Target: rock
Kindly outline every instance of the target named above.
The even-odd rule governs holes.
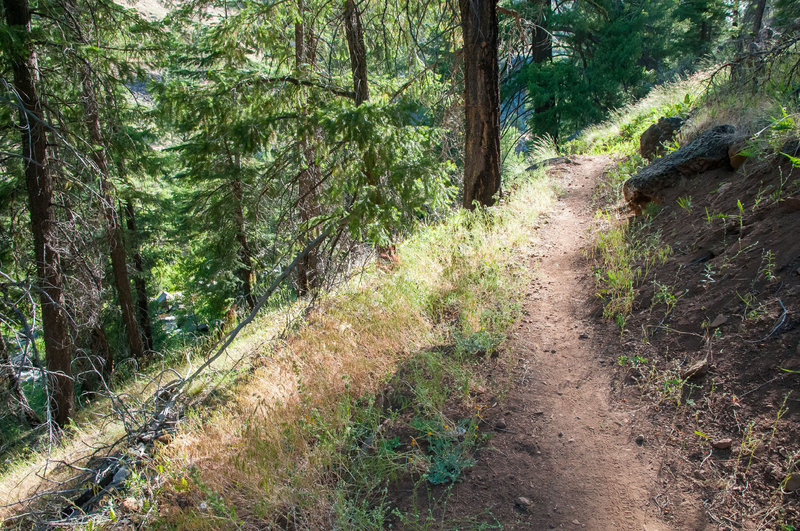
[[[664,144],[672,140],[683,124],[683,119],[676,117],[660,117],[658,122],[650,126],[640,137],[640,154],[646,159],[651,160],[662,154],[666,151]]]
[[[515,499],[515,506],[519,509],[525,512],[528,512],[530,507],[531,507],[532,503],[528,498],[521,496]]]
[[[784,489],[787,492],[793,492],[800,489],[800,474],[792,474],[788,479],[785,484]]]
[[[142,506],[142,502],[132,497],[127,497],[121,501],[121,507],[127,512],[138,512]]]
[[[722,439],[718,439],[711,442],[712,447],[718,449],[731,449],[733,441],[731,438],[724,438]]]
[[[727,322],[727,318],[728,317],[723,314],[719,314],[709,323],[708,327],[711,329],[717,328],[721,326]]]
[[[563,156],[551,158],[539,162],[532,165],[525,169],[528,171],[532,171],[537,169],[541,167],[547,167],[552,165],[561,164],[578,164],[570,158]]]
[[[665,189],[675,185],[683,177],[688,177],[717,168],[730,167],[728,147],[737,140],[736,129],[731,125],[721,125],[704,132],[688,144],[652,163],[627,180],[622,187],[625,199],[637,215],[650,202],[658,199]]]
[[[708,361],[706,357],[694,363],[684,370],[681,375],[682,379],[687,379],[703,375],[708,371]]]
[[[791,197],[783,200],[782,204],[783,210],[790,213],[800,211],[800,197]]]

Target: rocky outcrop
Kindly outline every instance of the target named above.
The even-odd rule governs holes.
[[[660,117],[658,122],[650,126],[640,137],[640,154],[646,159],[651,160],[663,154],[666,150],[664,144],[672,140],[680,129],[683,123],[683,119],[676,117]]]
[[[623,186],[624,197],[637,215],[651,201],[658,200],[664,190],[675,185],[681,178],[688,177],[714,169],[724,167],[730,167],[729,148],[739,140],[734,125],[720,125],[704,132],[685,146],[657,160],[626,181]]]

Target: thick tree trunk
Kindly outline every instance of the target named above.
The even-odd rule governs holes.
[[[20,125],[22,133],[22,152],[28,197],[41,303],[42,327],[45,345],[48,374],[49,406],[55,421],[61,427],[65,426],[74,412],[74,390],[71,364],[73,347],[68,328],[68,321],[64,307],[64,285],[57,242],[56,218],[53,206],[53,191],[46,144],[46,134],[41,103],[37,94],[38,70],[36,56],[27,37],[31,30],[31,19],[27,0],[3,0],[7,24],[15,30],[26,33],[24,47],[13,48],[8,54],[13,71],[14,83],[21,104],[20,115]]]
[[[242,183],[236,178],[232,184],[232,188],[234,199],[234,217],[236,237],[239,244],[238,259],[239,257],[240,266],[236,273],[242,284],[243,296],[248,309],[252,309],[256,302],[252,290],[252,281],[253,275],[252,256],[247,237],[244,216]]]
[[[27,398],[22,389],[14,369],[8,349],[2,334],[0,334],[0,368],[0,374],[4,372],[8,390],[11,396],[11,399],[17,402],[18,407],[12,408],[17,411],[17,416],[31,427],[35,427],[41,424],[41,420],[33,409],[29,405]]]
[[[300,141],[302,162],[303,166],[298,176],[298,205],[301,223],[307,224],[320,213],[316,189],[319,178],[319,169],[316,163],[314,147],[308,132],[303,132]],[[318,250],[315,248],[298,263],[296,284],[298,296],[304,296],[312,292],[318,287],[320,282],[318,256]],[[312,66],[316,63],[315,44],[315,39],[312,28],[306,26],[305,22],[298,22],[295,26],[295,35],[296,65],[299,70],[308,65]],[[318,235],[313,232],[302,235],[300,244],[302,248]],[[299,0],[298,5],[300,13],[304,15],[304,0]]]
[[[144,346],[147,351],[153,351],[154,347],[151,319],[149,312],[149,300],[147,292],[146,279],[138,232],[135,217],[135,213],[133,205],[131,201],[127,199],[125,207],[127,229],[131,239],[132,258],[134,270],[134,275],[133,280],[136,293],[136,310],[138,323],[143,335]]]
[[[355,95],[355,104],[357,106],[369,99],[369,94],[367,74],[366,49],[364,41],[360,14],[357,9],[354,0],[345,0],[344,13],[345,30],[351,64]]]
[[[497,0],[459,0],[464,46],[465,112],[465,168],[463,206],[469,209],[474,208],[474,203],[489,206],[495,203],[495,195],[500,189],[500,131]]]
[[[319,177],[319,172],[314,159],[315,155],[307,134],[301,138],[301,147],[306,167],[300,171],[298,186],[299,190],[299,211],[301,223],[306,224],[319,215],[319,207],[317,199],[316,188]],[[319,287],[320,279],[318,268],[319,266],[317,249],[315,249],[299,261],[297,268],[297,291],[299,296],[304,296],[312,292]],[[311,231],[302,235],[302,247],[318,235],[316,231]]]
[[[756,5],[754,14],[753,27],[754,39],[758,42],[760,39],[759,34],[762,28],[764,14],[766,6],[766,0],[755,0]]]
[[[119,217],[116,211],[110,191],[110,184],[107,179],[108,171],[108,164],[104,140],[102,136],[96,94],[88,67],[82,69],[82,77],[85,118],[90,140],[93,146],[92,155],[98,175],[102,210],[106,225],[106,235],[110,250],[112,273],[131,354],[137,360],[144,359],[145,347],[136,318],[127,267],[126,251],[123,240]]]

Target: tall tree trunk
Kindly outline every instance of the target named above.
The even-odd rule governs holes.
[[[41,102],[37,93],[38,73],[37,59],[30,42],[31,18],[27,0],[3,0],[7,24],[16,31],[23,33],[24,45],[7,50],[13,71],[14,83],[21,106],[19,119],[22,133],[22,153],[31,220],[31,224],[40,293],[43,332],[48,373],[49,407],[55,421],[61,427],[65,426],[74,412],[74,390],[71,364],[73,347],[64,304],[64,284],[57,245],[57,222],[53,206],[53,189],[47,152],[46,135]]]
[[[109,242],[112,273],[131,354],[137,360],[144,359],[145,347],[136,318],[127,267],[126,252],[119,218],[110,191],[111,185],[107,179],[108,171],[108,164],[104,141],[101,131],[97,99],[89,68],[85,65],[82,70],[83,99],[85,118],[90,140],[93,146],[92,155],[98,175],[102,210],[106,225],[106,237]]]
[[[352,74],[353,78],[355,97],[355,104],[358,106],[369,99],[369,94],[367,73],[366,48],[364,43],[362,27],[360,14],[355,4],[354,0],[345,0],[344,13],[345,31],[351,63]]]
[[[4,372],[8,390],[12,399],[17,401],[18,407],[16,409],[21,421],[23,421],[31,427],[35,427],[41,424],[41,420],[33,409],[29,405],[27,398],[22,389],[14,369],[8,349],[2,334],[0,334],[0,375]]]
[[[756,5],[754,14],[753,27],[754,38],[756,41],[760,41],[759,34],[762,28],[764,14],[766,6],[766,0],[755,0]]]
[[[351,64],[356,107],[369,100],[369,86],[367,74],[366,47],[364,41],[360,14],[353,0],[345,0],[344,17],[345,30]],[[380,186],[379,177],[375,174],[376,156],[374,149],[369,145],[364,154],[364,174],[366,182],[370,187],[369,200],[380,209],[384,206],[385,202]],[[385,256],[390,258],[389,266],[394,258],[394,247],[390,241],[388,245],[378,245],[378,260]]]
[[[549,23],[552,12],[551,0],[531,0],[537,11],[534,30],[532,36],[532,59],[535,64],[540,64],[552,61],[552,36],[549,27]],[[555,99],[552,94],[543,101],[540,100],[539,104],[535,106],[534,113],[540,117],[554,107],[555,103]],[[557,140],[560,124],[555,120],[547,124],[546,131],[550,133],[554,140]],[[540,120],[536,122],[544,125],[544,120]],[[545,132],[540,128],[539,133]]]
[[[474,209],[474,202],[488,206],[495,203],[494,195],[500,190],[500,147],[498,37],[497,0],[459,0],[464,46],[465,112],[465,168],[463,206],[469,209]]]
[[[301,135],[300,146],[304,166],[299,173],[298,180],[299,195],[298,204],[300,219],[303,224],[307,224],[320,213],[316,189],[319,178],[319,170],[315,158],[315,151],[309,133],[304,131]],[[297,264],[297,292],[299,296],[304,296],[313,291],[319,286],[320,280],[318,258],[318,249],[314,248]],[[295,36],[296,66],[299,70],[307,65],[312,66],[316,64],[315,39],[313,29],[302,22],[296,22],[295,27]],[[316,237],[315,232],[302,235],[301,247],[305,247],[307,243]],[[298,0],[298,9],[301,16],[305,17],[303,0]]]
[[[134,271],[133,281],[136,293],[136,302],[137,318],[139,326],[142,331],[145,349],[152,352],[154,348],[151,319],[149,312],[149,300],[147,292],[146,278],[140,244],[139,236],[135,219],[135,213],[132,201],[127,200],[125,206],[126,219],[127,229],[131,239],[132,258]]]
[[[531,0],[537,11],[535,25],[532,36],[532,58],[534,62],[538,64],[551,61],[552,57],[552,37],[549,28],[549,22],[552,10],[551,5],[551,0]]]
[[[244,299],[248,309],[252,309],[255,305],[255,297],[252,291],[252,281],[253,275],[252,256],[247,237],[244,216],[242,182],[235,178],[232,184],[232,188],[234,199],[234,217],[236,237],[239,244],[238,256],[240,265],[236,273],[242,284],[243,293]]]

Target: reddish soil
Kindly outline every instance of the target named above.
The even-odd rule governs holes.
[[[603,157],[583,157],[551,170],[560,179],[564,192],[540,235],[538,258],[530,266],[536,268],[538,279],[531,285],[525,301],[524,317],[512,334],[502,357],[514,363],[512,388],[504,400],[487,412],[487,419],[495,433],[487,448],[478,452],[476,465],[448,493],[444,514],[436,515],[446,528],[472,529],[484,524],[502,525],[504,529],[627,529],[634,530],[703,529],[707,521],[700,502],[692,497],[673,496],[674,509],[681,512],[680,518],[668,524],[662,517],[663,513],[652,493],[662,464],[658,449],[642,440],[634,427],[637,409],[613,397],[614,360],[619,356],[619,335],[610,324],[597,320],[595,290],[587,253],[593,216],[592,197],[596,181],[609,161]],[[418,495],[417,506],[426,507],[425,495]]]
[[[674,254],[662,265],[654,267],[637,292],[633,314],[621,339],[625,355],[648,360],[644,366],[621,368],[615,383],[619,395],[640,403],[660,435],[656,438],[667,474],[662,476],[662,493],[693,492],[703,498],[705,512],[714,529],[763,529],[789,531],[800,528],[800,428],[797,421],[800,410],[800,279],[800,172],[778,153],[745,164],[739,171],[718,170],[695,176],[666,192],[661,207],[654,210],[653,221],[633,221],[640,235],[660,234],[661,245],[670,244]],[[697,376],[686,378],[689,366],[703,361],[708,367]],[[665,303],[665,291],[676,297],[672,309]],[[675,380],[683,387],[675,391]]]

